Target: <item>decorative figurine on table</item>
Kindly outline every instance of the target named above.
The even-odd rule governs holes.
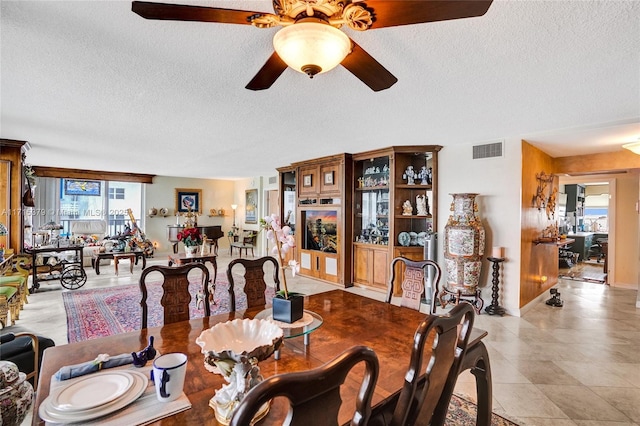
[[[416,175],[415,170],[414,172],[413,166],[409,165],[405,171],[403,175],[403,179],[407,179],[407,184],[410,185],[414,185],[415,183],[414,178],[415,180]]]
[[[402,209],[403,207],[403,211],[402,215],[412,215],[413,213],[413,208],[409,200],[406,200],[403,204]]]
[[[416,203],[417,215],[420,216],[426,216],[429,214],[428,203],[428,198],[424,195],[417,195],[416,198]]]

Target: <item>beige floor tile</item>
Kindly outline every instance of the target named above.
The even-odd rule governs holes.
[[[533,384],[503,384],[494,387],[494,397],[509,415],[519,418],[528,418],[532,417],[539,418],[568,419],[569,417]]]
[[[519,418],[518,422],[520,426],[576,426],[576,424],[573,420],[567,419],[557,419],[535,418]]]
[[[587,387],[581,386],[541,385],[536,385],[544,395],[565,413],[569,418],[577,420],[588,420],[611,421],[625,422],[631,420],[627,416],[610,404]]]
[[[634,422],[622,422],[602,421],[580,420],[575,420],[575,424],[578,426],[638,426],[638,424]]]
[[[634,422],[640,422],[640,389],[615,388],[611,387],[591,387],[591,390],[627,416]]]
[[[557,365],[568,374],[577,379],[582,385],[591,386],[634,387],[631,382],[626,379],[624,375],[609,367],[609,364],[603,363],[590,363],[563,361],[556,361]]]
[[[537,384],[575,385],[580,385],[580,383],[577,379],[570,375],[561,368],[553,361],[544,361],[515,359],[510,361],[516,370],[522,374],[530,383]]]

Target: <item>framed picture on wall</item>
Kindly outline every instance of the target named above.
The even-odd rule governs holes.
[[[257,224],[258,200],[258,189],[252,189],[250,190],[246,190],[245,215],[245,223],[250,224]]]
[[[64,195],[76,195],[97,196],[101,195],[101,181],[82,180],[68,179],[64,179]]]
[[[303,175],[303,186],[306,187],[311,187],[312,185],[312,175],[310,174],[306,175]]]
[[[324,172],[324,184],[327,185],[333,185],[334,183],[334,171]]]
[[[175,210],[176,212],[185,213],[190,211],[195,212],[202,213],[202,207],[201,203],[202,197],[202,189],[197,189],[175,188],[175,204],[176,202]]]

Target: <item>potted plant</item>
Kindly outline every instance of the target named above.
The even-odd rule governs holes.
[[[260,220],[261,227],[267,230],[267,237],[274,245],[272,252],[277,258],[282,274],[282,289],[278,291],[272,301],[273,319],[288,323],[292,323],[302,318],[304,306],[304,298],[302,294],[288,291],[286,276],[285,270],[290,269],[293,277],[300,267],[295,260],[289,261],[287,265],[284,264],[283,255],[287,253],[291,248],[295,247],[295,240],[292,234],[290,226],[281,226],[279,216],[275,213]]]
[[[202,244],[203,241],[199,229],[195,227],[190,227],[184,229],[177,234],[178,240],[183,242],[187,256],[195,256],[198,250],[198,246]]]

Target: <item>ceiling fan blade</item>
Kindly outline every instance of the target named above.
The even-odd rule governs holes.
[[[134,1],[132,3],[132,11],[137,14],[146,19],[163,20],[189,21],[212,22],[251,25],[250,17],[265,14],[261,12],[195,6]]]
[[[400,1],[396,0],[368,0],[366,3],[366,8],[373,11],[374,17],[374,22],[369,29],[415,24],[481,16],[485,14],[492,3],[493,0],[407,0]]]
[[[352,40],[352,52],[344,58],[341,64],[343,66],[373,90],[378,91],[387,89],[397,82],[397,78]]]
[[[273,53],[264,65],[247,85],[246,89],[257,91],[267,89],[275,82],[287,67],[287,65],[279,56],[275,51]]]

